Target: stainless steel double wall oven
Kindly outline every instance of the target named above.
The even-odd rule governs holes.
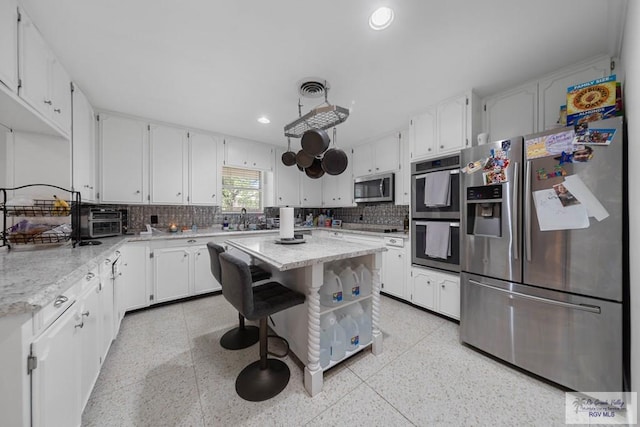
[[[460,194],[460,156],[457,154],[444,157],[414,162],[411,166],[412,203],[411,208],[412,264],[419,266],[436,268],[453,272],[460,272],[460,217],[461,213]],[[449,249],[446,258],[427,255],[428,223],[448,224],[449,230]],[[444,179],[443,183],[448,185],[449,191],[448,204],[434,206],[427,200],[429,196],[428,181],[436,172]]]

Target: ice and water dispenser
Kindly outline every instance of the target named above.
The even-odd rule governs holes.
[[[467,228],[466,233],[470,235],[493,237],[502,237],[502,201],[503,185],[488,185],[486,186],[469,187],[466,189],[467,217]]]

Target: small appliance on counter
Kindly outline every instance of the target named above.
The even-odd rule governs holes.
[[[122,212],[116,209],[84,206],[81,207],[80,222],[80,230],[82,238],[92,238],[90,239],[120,235],[122,232]]]

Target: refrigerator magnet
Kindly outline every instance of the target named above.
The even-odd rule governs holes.
[[[594,155],[592,147],[588,145],[578,145],[574,150],[572,154],[572,160],[575,162],[586,162],[592,159]]]
[[[573,141],[574,145],[581,144],[604,145],[609,145],[612,141],[616,131],[616,129],[590,129],[585,132],[579,135],[577,134]]]
[[[536,170],[537,180],[544,180],[557,177],[563,177],[568,175],[566,171],[561,165],[555,165],[553,172],[547,172],[545,168],[541,168]]]
[[[469,174],[479,171],[480,170],[481,170],[486,162],[486,160],[482,161],[483,160],[476,160],[478,161],[468,163],[465,167],[460,170],[464,173]]]

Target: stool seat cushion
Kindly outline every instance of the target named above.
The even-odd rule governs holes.
[[[253,304],[253,311],[242,314],[248,319],[254,321],[272,314],[286,309],[304,302],[305,298],[303,294],[292,290],[276,282],[268,282],[268,283],[254,287],[253,292],[254,299]]]
[[[266,280],[270,278],[271,277],[271,273],[256,265],[249,265],[250,270],[253,283],[254,282],[256,282]]]
[[[222,277],[221,283],[223,296],[248,320],[258,320],[274,313],[304,302],[305,298],[304,294],[292,290],[276,282],[269,282],[253,287],[249,265],[242,260],[224,252],[219,255]]]

